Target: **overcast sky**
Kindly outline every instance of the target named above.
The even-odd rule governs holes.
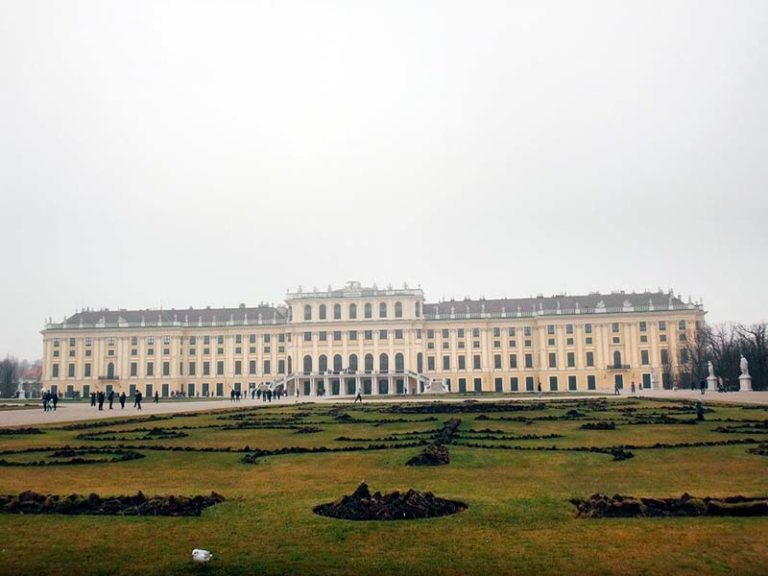
[[[261,301],[282,302],[286,289],[337,286],[354,279],[367,284],[422,285],[428,300],[663,288],[704,300],[710,322],[768,320],[768,144],[768,2],[762,0],[626,2],[274,1],[60,1],[6,0],[0,3],[0,356],[40,357],[43,322],[50,315],[57,321],[83,307],[127,308],[255,305]]]

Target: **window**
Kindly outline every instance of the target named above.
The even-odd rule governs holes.
[[[327,332],[325,331],[320,331],[319,334],[319,341],[323,341],[321,342],[327,341]]]
[[[169,336],[165,335],[167,336],[163,336],[163,344],[165,345],[169,345],[170,343],[170,336]]]
[[[415,305],[415,315],[416,317],[420,317],[421,315],[421,306],[420,302],[416,302]]]
[[[532,340],[528,339],[524,341],[524,346],[527,347],[531,347],[532,345]]]
[[[684,333],[679,335],[679,340],[682,342],[686,342],[687,340],[687,335]]]
[[[666,321],[659,321],[659,331],[666,331]]]
[[[427,332],[427,338],[429,339],[433,339],[434,337],[434,330],[430,329],[428,329]]]
[[[642,343],[646,343],[648,342],[648,338],[647,335],[641,335],[640,338],[640,342]]]
[[[357,308],[356,304],[352,303],[349,306],[349,318],[352,319],[357,319]]]
[[[641,350],[641,364],[644,365],[648,365],[649,363],[649,351],[647,350]]]
[[[548,364],[549,368],[556,368],[557,366],[557,357],[556,353],[549,353],[548,356]]]
[[[643,321],[639,322],[639,331],[642,332],[646,332],[647,330],[647,322]]]
[[[303,340],[306,342],[310,342],[312,339],[312,333],[308,331],[305,331],[303,334]]]
[[[342,335],[341,331],[334,331],[333,334],[333,340],[336,341],[341,341],[342,337]]]
[[[510,340],[508,341],[508,345],[511,349],[512,348],[516,347],[516,340]]]
[[[449,330],[447,329],[442,329],[441,334],[442,338],[444,339],[448,339],[449,337]]]
[[[525,368],[533,368],[533,355],[531,354],[525,354]]]
[[[573,324],[567,324],[566,327],[566,334],[571,334],[571,336],[574,332],[574,329]]]
[[[91,377],[91,364],[89,363],[85,363],[84,366],[84,377],[87,378]]]
[[[615,337],[612,338],[612,343],[615,344],[620,344],[620,337],[615,336]]]
[[[250,348],[249,346],[249,354],[256,354],[256,348],[255,346],[251,346]]]
[[[680,352],[680,363],[684,365],[688,363],[689,359],[689,354],[687,349],[681,349]]]
[[[74,347],[76,345],[76,341],[75,338],[69,338],[69,345],[70,347]]]
[[[558,389],[558,377],[556,376],[550,376],[549,379],[549,387],[550,391],[557,391]]]
[[[165,361],[167,362],[163,362],[162,366],[163,376],[170,376],[170,362]]]
[[[357,339],[357,332],[356,330],[353,330],[349,331],[349,340],[352,341],[356,341]]]
[[[515,337],[516,335],[516,329],[513,327],[509,327],[508,330],[508,336],[511,337]]]
[[[241,375],[242,373],[242,361],[238,360],[235,361],[234,371],[235,375]]]
[[[114,337],[108,337],[107,340],[108,345],[113,346],[115,342],[115,341]]]
[[[395,305],[395,317],[398,318],[402,318],[403,314],[403,307],[401,302],[396,302]]]
[[[573,346],[574,344],[574,340],[572,337],[566,339],[566,345],[569,346]]]
[[[480,370],[481,368],[481,356],[479,355],[474,355],[473,358],[473,369],[476,370]]]
[[[554,346],[556,345],[556,341],[554,338],[550,338],[549,340],[548,338],[548,346]]]
[[[659,338],[661,342],[667,342],[667,338],[666,334],[661,334]]]
[[[204,361],[203,364],[203,375],[206,376],[210,375],[210,362],[206,361]]]
[[[500,340],[494,340],[493,345],[494,348],[499,348],[501,347]]]
[[[372,318],[372,304],[370,303],[366,303],[364,307],[364,316],[367,320],[368,319]]]
[[[322,303],[319,307],[319,320],[325,320],[326,318],[326,305]]]
[[[222,361],[217,361],[217,367],[216,374],[219,375],[223,375],[224,373],[224,362]]]
[[[380,330],[379,333],[379,339],[381,340],[385,340],[389,337],[388,336],[387,330]]]
[[[59,364],[52,364],[52,378],[58,378],[59,376]]]
[[[686,321],[684,320],[680,320],[678,323],[678,329],[681,330],[686,330]]]
[[[250,334],[249,337],[249,343],[251,344],[255,344],[256,342],[256,335],[254,334]],[[191,342],[190,342],[191,344],[193,343]]]
[[[577,379],[575,375],[572,375],[568,376],[568,387],[569,391],[576,391],[577,389]]]
[[[383,302],[379,304],[379,318],[386,318],[387,316],[387,304]]]
[[[60,353],[59,355],[59,350],[54,350],[53,353],[53,357],[59,357]]]
[[[620,331],[620,327],[619,323],[612,323],[612,332],[617,333]]]
[[[167,356],[168,355],[170,354],[170,349],[168,348],[163,348],[163,355]]]
[[[457,330],[457,334],[458,338],[464,338],[465,336],[465,331],[462,327]]]
[[[465,370],[466,368],[465,356],[464,355],[460,355],[459,357],[458,355],[458,369],[461,370]]]
[[[68,377],[70,378],[74,378],[75,376],[75,364],[73,363],[69,363],[68,366]]]
[[[510,354],[509,357],[509,365],[510,369],[517,369],[517,354]]]
[[[372,334],[372,330],[367,330],[365,331],[364,332],[364,340],[372,340],[373,338]]]
[[[622,365],[621,356],[621,352],[619,351],[614,351],[613,356],[613,364],[615,368],[620,368]]]
[[[494,369],[500,370],[502,367],[502,362],[501,358],[502,358],[500,354],[495,354],[494,357]]]
[[[423,339],[422,338],[422,330],[420,329],[416,329],[416,338],[419,340]]]
[[[495,327],[493,330],[493,334],[494,338],[499,338],[501,335],[501,330],[499,327]]]
[[[132,337],[131,338],[131,345],[134,346],[138,345],[138,337],[134,336]]]
[[[586,353],[586,366],[589,367],[593,367],[594,365],[594,353],[590,351]]]
[[[592,325],[590,324],[585,324],[584,326],[584,330],[586,334],[591,334],[592,332]]]
[[[340,320],[341,318],[341,306],[339,303],[335,303],[333,307],[333,316],[335,320]]]
[[[494,381],[494,387],[496,392],[502,392],[503,390],[503,379],[501,378],[495,378]]]
[[[146,376],[153,376],[154,374],[154,366],[153,362],[147,362],[146,367]]]
[[[217,345],[223,345],[224,343],[224,336],[220,335],[218,336],[217,337]]]
[[[131,362],[130,365],[130,376],[133,377],[137,377],[138,363],[136,362]]]
[[[270,360],[264,360],[263,365],[263,374],[267,375],[271,373],[271,365]]]
[[[280,359],[278,362],[278,374],[284,374],[285,372],[285,361],[284,359]]]
[[[396,329],[395,332],[395,339],[398,340],[402,340],[403,338],[403,330],[401,329]]]
[[[554,335],[555,333],[555,326],[553,325],[547,325],[547,334],[550,335]]]
[[[85,345],[87,346],[91,346],[92,344],[92,338],[90,337],[86,337],[85,340]]]
[[[427,359],[427,365],[428,371],[434,371],[435,369],[435,357],[430,355]]]
[[[573,352],[568,352],[567,355],[567,367],[575,367],[575,353]]]
[[[235,336],[235,343],[238,344],[242,344],[242,335],[239,334]]]
[[[523,330],[524,331],[524,335],[525,337],[529,337],[532,336],[532,328],[529,326],[525,326]]]
[[[257,363],[255,360],[250,360],[249,363],[249,374],[254,375],[255,375],[257,371],[256,367]]]
[[[447,370],[446,371],[450,370],[450,356],[443,356],[442,359],[443,370]]]
[[[589,337],[585,338],[585,344],[587,345],[591,345],[593,344],[593,340],[592,337]]]
[[[203,337],[203,344],[207,346],[208,345],[210,345],[210,336],[207,335]]]
[[[480,336],[480,329],[478,328],[473,328],[472,331],[472,337],[475,338],[479,338]]]
[[[458,348],[460,349],[464,349],[465,347],[465,342],[463,341],[459,341],[458,344]]]
[[[196,376],[196,362],[189,362],[188,367],[189,376]]]

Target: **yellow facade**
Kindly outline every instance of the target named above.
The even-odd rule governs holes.
[[[277,389],[301,396],[351,396],[355,394],[419,394],[427,392],[535,392],[540,384],[544,391],[613,391],[616,386],[661,387],[669,376],[681,371],[680,354],[705,319],[702,307],[661,292],[494,300],[469,300],[427,303],[420,289],[365,288],[352,281],[339,290],[288,293],[285,306],[223,309],[83,311],[44,329],[44,386],[67,396],[111,389],[131,395],[136,388],[146,395],[229,396],[232,390]]]

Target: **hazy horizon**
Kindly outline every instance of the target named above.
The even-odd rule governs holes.
[[[421,286],[429,300],[667,289],[703,301],[709,323],[768,321],[765,256],[768,245],[768,44],[768,3],[756,1],[474,3],[445,1],[338,2],[146,1],[32,1],[0,3],[0,239],[5,267],[0,284],[0,353],[34,360],[42,355],[41,329],[48,316],[58,322],[82,308],[178,308],[283,302],[286,289],[339,287],[351,279],[367,284]]]

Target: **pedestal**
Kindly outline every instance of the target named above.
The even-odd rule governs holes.
[[[740,391],[752,391],[751,375],[747,374],[742,374],[739,378],[740,387]]]
[[[707,389],[710,391],[716,391],[717,389],[718,381],[716,376],[708,376],[707,379]]]

